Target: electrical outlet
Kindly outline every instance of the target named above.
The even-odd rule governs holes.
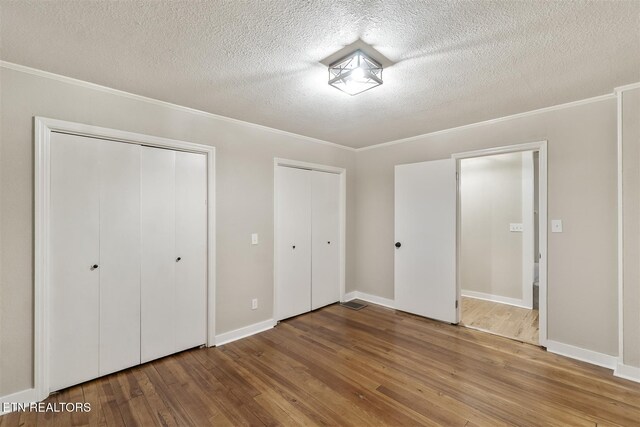
[[[258,243],[258,235],[257,233],[253,233],[251,236],[251,241],[252,245],[257,245]]]
[[[510,232],[523,232],[523,224],[521,223],[510,223]]]
[[[258,299],[256,298],[257,299],[252,299],[252,302],[251,306],[252,310],[256,310],[258,307]]]

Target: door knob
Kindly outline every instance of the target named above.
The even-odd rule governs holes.
[[[92,271],[93,270],[98,268],[100,266],[97,264],[95,264],[91,266]]]
[[[400,242],[396,242],[395,245],[396,248],[400,248],[401,247],[401,243]]]
[[[181,257],[177,257],[176,260],[176,262],[179,262],[181,259]]]

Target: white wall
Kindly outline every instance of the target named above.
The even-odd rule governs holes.
[[[610,355],[617,355],[617,212],[616,100],[612,96],[595,102],[487,123],[414,138],[409,141],[358,152],[357,161],[355,243],[355,286],[359,291],[387,298],[393,298],[394,220],[394,165],[399,164],[447,158],[454,153],[544,140],[548,140],[548,214],[550,219],[563,219],[564,233],[548,233],[548,339]]]
[[[509,223],[523,223],[523,187],[523,157],[521,152],[465,159],[460,160],[460,240],[459,279],[462,291],[470,291],[495,296],[519,300],[523,300],[522,274],[523,262],[522,256],[523,232],[510,232]]]
[[[280,157],[347,168],[347,292],[355,281],[351,269],[353,253],[355,162],[355,152],[310,141],[302,137],[281,133],[136,99],[8,69],[1,67],[0,195],[0,396],[32,387],[33,320],[33,116],[41,116],[216,146],[217,208],[217,335],[272,318],[273,284],[273,158]],[[252,247],[250,236],[254,231],[260,234],[260,244]],[[251,310],[251,298],[259,298],[259,309]]]

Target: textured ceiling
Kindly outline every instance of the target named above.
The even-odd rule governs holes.
[[[613,87],[640,81],[640,1],[410,1],[376,0],[170,1],[0,1],[0,59],[214,113],[351,146],[361,147],[612,92]],[[364,40],[396,64],[384,71],[384,85],[353,98],[327,85],[327,68],[318,62],[358,39]]]

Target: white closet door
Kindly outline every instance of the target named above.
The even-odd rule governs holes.
[[[100,199],[100,371],[100,375],[105,375],[140,363],[140,153],[141,147],[137,145],[107,141],[99,141]]]
[[[339,255],[340,241],[339,225],[340,183],[340,175],[331,173],[312,171],[312,281],[312,309],[316,309],[338,301],[340,297],[340,259]]]
[[[277,255],[276,318],[279,320],[310,311],[311,307],[311,171],[285,167],[276,167],[277,202]]]
[[[99,253],[99,204],[100,192],[99,165],[99,141],[83,137],[56,133],[51,134],[51,208],[50,287],[50,391],[58,390],[97,377],[99,373],[99,276],[101,269],[91,267],[100,264]]]
[[[176,232],[176,259],[175,276],[175,321],[173,325],[175,329],[175,352],[201,345],[206,343],[206,283],[207,279],[206,258],[207,226],[207,172],[206,155],[182,152],[176,152],[175,156]]]
[[[173,353],[175,346],[174,340],[175,306],[175,267],[176,263],[175,246],[175,151],[146,147],[142,147],[141,156],[141,337],[141,359],[142,363]]]

